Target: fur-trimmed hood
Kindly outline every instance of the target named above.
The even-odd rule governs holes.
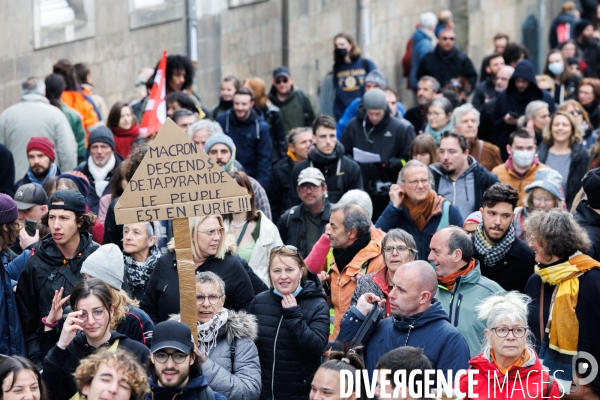
[[[237,311],[229,310],[229,315],[226,325],[220,329],[219,336],[225,334],[229,343],[236,339],[248,338],[254,341],[257,339],[258,327],[256,317],[243,311]],[[169,320],[181,321],[180,314],[174,314],[170,316]]]

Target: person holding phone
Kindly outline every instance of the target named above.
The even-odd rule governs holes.
[[[19,241],[13,245],[12,250],[19,254],[25,249],[30,249],[36,245],[45,234],[50,233],[46,226],[41,225],[42,216],[48,211],[47,203],[48,199],[46,193],[41,185],[34,183],[27,183],[18,187],[15,193],[14,199],[17,205],[18,211],[18,219],[24,224],[24,228],[19,233]]]

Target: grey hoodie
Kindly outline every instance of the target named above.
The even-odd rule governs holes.
[[[440,163],[432,164],[430,168],[436,171],[441,176],[438,186],[436,190],[438,194],[443,196],[458,208],[463,216],[467,216],[475,211],[476,202],[475,189],[475,180],[474,171],[477,161],[470,154],[468,158],[469,167],[458,177],[456,181],[452,181],[444,172]]]

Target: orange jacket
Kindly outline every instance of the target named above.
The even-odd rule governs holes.
[[[512,161],[510,158],[505,163],[497,166],[491,172],[496,175],[501,183],[507,184],[516,189],[519,193],[519,199],[518,206],[523,206],[523,200],[525,196],[525,186],[531,184],[535,179],[536,172],[541,169],[546,169],[550,167],[540,162],[533,164],[522,179],[512,168]]]
[[[351,299],[357,283],[351,279],[361,272],[364,263],[368,263],[367,269],[365,274],[376,272],[385,267],[381,251],[381,242],[386,233],[372,226],[371,231],[371,240],[367,246],[360,250],[357,254],[340,274],[333,258],[329,272],[330,276],[331,300],[333,306],[335,315],[334,322],[334,331],[330,336],[330,340],[335,340],[339,332],[341,319],[350,306]]]
[[[61,97],[61,99],[65,104],[78,112],[81,116],[83,127],[86,132],[85,146],[88,147],[89,128],[99,123],[99,119],[92,105],[87,101],[82,93],[74,91],[64,91]]]

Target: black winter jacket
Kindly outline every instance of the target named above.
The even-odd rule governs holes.
[[[56,245],[52,237],[49,233],[41,241],[35,253],[29,260],[19,280],[17,287],[16,298],[28,356],[32,361],[42,363],[35,358],[39,349],[39,345],[36,330],[42,326],[41,318],[48,315],[51,308],[54,293],[64,287],[64,296],[69,295],[74,287],[83,277],[80,271],[84,260],[100,246],[92,240],[91,234],[81,234],[79,246],[74,259],[66,260]]]
[[[569,171],[569,175],[567,179],[567,186],[564,192],[568,210],[570,210],[572,203],[582,186],[582,180],[586,173],[590,162],[589,154],[586,150],[584,145],[580,143],[574,143],[571,149],[571,161]],[[549,148],[548,143],[544,142],[537,148],[537,154],[540,162],[545,163],[548,156]]]
[[[323,174],[326,180],[328,196],[328,201],[333,204],[338,202],[342,195],[348,191],[354,189],[358,189],[363,190],[363,180],[359,165],[350,157],[343,155],[346,151],[344,145],[338,141],[335,150],[329,155],[325,155],[319,151],[314,146],[309,149],[308,159],[300,162],[295,165],[292,171],[290,179],[290,183],[294,189],[297,184],[299,175],[302,170],[309,167],[314,167],[320,170]],[[292,205],[299,205],[301,201],[296,190],[289,189],[289,194]],[[338,162],[340,174],[337,173],[338,167]]]
[[[288,209],[279,220],[277,225],[282,241],[287,245],[292,245],[296,247],[303,258],[307,257],[314,245],[309,246],[307,242],[307,231],[306,224],[311,222],[306,220],[306,208],[301,204]],[[323,234],[326,226],[329,222],[331,204],[325,200],[320,223],[320,233]]]
[[[296,191],[296,182],[292,182],[291,177],[293,168],[296,164],[287,154],[286,157],[278,161],[273,167],[267,190],[273,221],[278,221],[283,212],[293,206],[290,194],[290,191]]]
[[[143,299],[140,306],[156,324],[167,320],[171,314],[178,314],[180,310],[179,285],[178,275],[174,253],[170,252],[160,257],[152,274]],[[228,254],[222,260],[212,256],[197,268],[196,272],[210,271],[215,273],[223,279],[228,294],[223,307],[237,311],[246,309],[254,297],[253,287],[250,279],[237,257]]]
[[[256,296],[250,306],[249,312],[257,316],[259,331],[256,343],[260,358],[262,381],[262,390],[260,398],[264,400],[273,398],[291,400],[307,400],[313,376],[320,364],[320,357],[327,342],[329,331],[329,308],[326,301],[326,295],[316,275],[309,271],[302,290],[296,297],[298,305],[284,309],[281,305],[282,298],[274,293],[272,289]]]
[[[470,85],[471,91],[475,88],[477,81],[477,73],[472,62],[465,52],[455,46],[448,52],[444,52],[438,44],[433,51],[424,56],[419,65],[417,72],[417,79],[427,75],[436,78],[442,87],[449,83],[451,79],[461,76],[467,79]]]
[[[365,112],[361,114],[357,109],[357,116],[349,122],[341,138],[347,156],[352,157],[354,148],[380,155],[381,163],[360,164],[364,187],[369,194],[374,193],[376,181],[396,183],[398,174],[402,166],[402,160],[408,160],[410,153],[410,145],[415,136],[414,132],[397,120],[388,116],[390,111],[386,110],[383,119],[375,126],[371,123]]]
[[[586,254],[596,260],[600,259],[600,215],[590,207],[587,200],[582,200],[578,205],[575,212],[574,217],[581,227],[586,230],[592,244],[592,245]]]
[[[77,391],[73,375],[81,360],[93,353],[97,349],[87,344],[87,338],[82,332],[78,332],[75,337],[65,350],[55,346],[59,338],[56,330],[44,332],[40,337],[41,345],[51,347],[43,361],[43,366],[42,377],[51,394],[52,400],[69,400]],[[149,349],[141,343],[130,339],[126,336],[112,330],[110,339],[102,346],[110,347],[119,338],[118,348],[127,350],[134,355],[138,362],[143,365],[147,364],[149,357]]]
[[[484,263],[484,258],[478,252],[474,245],[473,249],[474,251],[473,257],[479,261],[482,275],[498,283],[504,290],[509,291],[516,290],[522,293],[528,281],[528,280],[534,272],[535,260],[534,253],[525,242],[518,238],[516,238],[505,257],[496,263],[490,266]]]
[[[110,185],[107,185],[103,193],[96,193],[95,185],[95,181],[92,175],[89,170],[88,161],[84,161],[78,166],[77,166],[76,170],[81,172],[86,175],[90,184],[90,190],[86,198],[86,202],[91,212],[97,214],[99,209],[99,204],[100,198],[110,192]],[[110,182],[113,176],[115,171],[124,160],[122,156],[115,152],[114,151],[115,161],[115,165],[112,171],[110,171],[104,180]]]
[[[280,111],[278,107],[269,104],[266,109],[263,110],[255,108],[258,112],[262,113],[265,122],[269,125],[272,144],[271,160],[273,165],[286,156],[288,145],[287,147],[286,135]]]

